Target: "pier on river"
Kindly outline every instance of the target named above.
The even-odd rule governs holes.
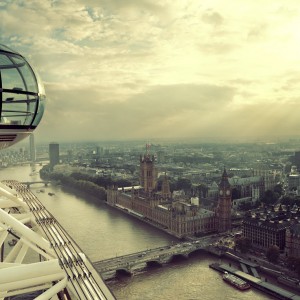
[[[255,277],[242,271],[240,271],[230,266],[224,264],[212,263],[214,264],[210,264],[210,267],[222,273],[227,272],[236,276],[247,282],[253,287],[266,293],[278,299],[285,300],[300,300],[300,296],[299,296],[293,292],[288,291],[268,282],[264,281],[260,278],[259,277]],[[244,263],[246,263],[245,260]]]

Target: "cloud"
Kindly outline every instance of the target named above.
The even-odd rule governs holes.
[[[252,80],[250,80],[239,78],[235,78],[237,79],[233,79],[229,81],[230,85],[232,84],[235,85],[239,85],[246,86],[251,84],[254,83]]]
[[[212,25],[216,27],[222,25],[224,21],[224,18],[217,12],[211,10],[207,10],[202,16],[202,20],[206,23]]]
[[[277,2],[270,6],[268,1],[257,3],[250,0],[242,3],[236,0],[226,3],[218,1],[174,1],[94,0],[26,1],[2,1],[0,8],[0,25],[1,42],[21,52],[39,71],[45,83],[48,100],[45,116],[38,130],[40,138],[55,140],[56,135],[62,139],[96,139],[140,138],[150,136],[188,136],[239,135],[242,128],[249,135],[272,131],[269,119],[282,120],[298,101],[298,59],[300,46],[298,1],[290,0],[283,5]],[[289,130],[293,132],[297,121],[290,120],[277,130],[284,134]],[[63,130],[57,120],[63,120]],[[255,127],[249,116],[255,119]],[[266,110],[265,114],[260,113],[262,108]]]
[[[203,85],[178,85],[174,86],[156,86],[141,94],[137,94],[126,101],[115,101],[107,102],[101,100],[101,96],[105,95],[109,91],[102,87],[96,93],[95,90],[86,90],[76,89],[67,91],[58,87],[51,87],[49,91],[49,101],[46,116],[42,126],[49,128],[50,133],[47,133],[47,137],[51,136],[51,131],[59,135],[60,133],[69,137],[84,139],[121,139],[128,135],[134,138],[142,138],[149,135],[156,134],[163,137],[171,135],[179,128],[183,129],[191,119],[197,120],[208,113],[214,111],[218,111],[229,105],[232,100],[234,93],[233,89],[226,87]],[[64,132],[58,129],[63,124]],[[86,131],[82,130],[85,127]]]
[[[296,72],[292,72],[291,74],[286,74],[283,78],[283,82],[281,87],[276,90],[277,91],[282,90],[290,94],[293,91],[299,92],[298,91],[300,87],[300,73]]]
[[[249,31],[247,35],[248,40],[252,41],[261,40],[265,38],[267,29],[267,25],[262,23],[263,24],[258,24],[252,27]]]
[[[234,50],[239,46],[237,45],[236,45],[228,43],[217,42],[214,42],[210,43],[199,44],[199,49],[203,52],[209,54],[225,54]]]

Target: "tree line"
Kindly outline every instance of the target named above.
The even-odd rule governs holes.
[[[79,172],[74,172],[67,175],[57,171],[53,170],[49,165],[45,165],[40,171],[40,175],[42,179],[46,180],[50,180],[59,181],[64,185],[76,188],[80,185],[80,189],[82,189],[91,193],[97,193],[97,190],[102,195],[102,190],[97,188],[99,187],[105,190],[112,186],[122,187],[126,187],[134,185],[134,182],[124,179],[114,179],[108,176],[104,176],[90,175],[85,173]],[[179,190],[184,190],[185,193],[190,193],[192,189],[192,184],[190,180],[185,178],[180,178],[177,180],[170,180],[170,191]],[[196,192],[202,191],[206,195],[209,188],[205,185],[201,184],[196,188]],[[162,178],[158,180],[157,187],[160,191],[163,179]]]
[[[91,175],[78,172],[74,172],[67,175],[60,172],[54,171],[49,165],[45,165],[40,171],[40,177],[45,180],[51,180],[60,182],[62,185],[77,189],[84,192],[103,200],[106,200],[106,189],[110,186],[116,185],[120,187],[131,186],[132,184],[130,181],[122,179],[118,180],[114,180],[109,177],[91,176]]]

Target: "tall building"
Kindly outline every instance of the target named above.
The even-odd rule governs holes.
[[[219,186],[219,197],[217,211],[217,215],[219,223],[218,230],[220,232],[224,232],[231,229],[231,188],[228,180],[228,176],[226,171],[225,168]]]
[[[59,144],[57,143],[50,143],[49,146],[49,152],[50,166],[53,167],[58,164],[59,164]]]
[[[140,184],[144,189],[145,192],[151,192],[155,190],[156,186],[156,182],[157,174],[156,169],[154,163],[154,156],[147,153],[146,155],[140,156]]]
[[[295,154],[294,159],[295,165],[296,165],[299,172],[300,172],[300,151],[296,151]]]
[[[30,140],[30,159],[33,164],[36,160],[36,151],[35,147],[34,134],[32,133],[29,138]]]

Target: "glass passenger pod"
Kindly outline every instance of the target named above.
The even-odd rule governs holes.
[[[42,83],[38,75],[28,63],[23,56],[7,47],[0,44],[0,149],[7,147],[15,143],[29,135],[38,125],[43,115],[45,102],[45,91]]]

